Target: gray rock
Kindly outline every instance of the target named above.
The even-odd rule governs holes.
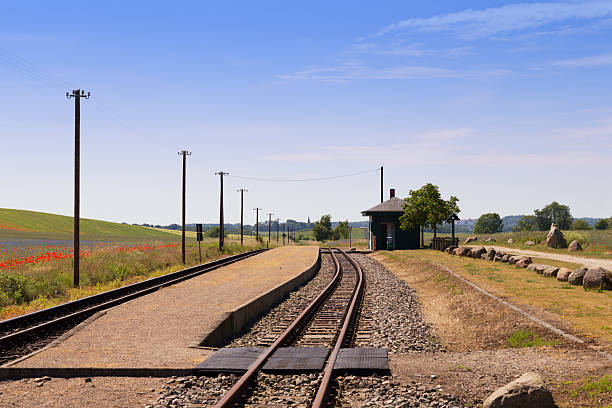
[[[497,390],[486,399],[483,404],[483,408],[556,408],[551,392],[545,386],[542,378],[539,374],[531,372],[527,372],[517,379]]]
[[[584,267],[579,267],[571,273],[568,277],[568,282],[573,285],[582,285],[583,280],[584,276],[588,270],[588,268]]]
[[[496,250],[492,248],[490,248],[486,253],[486,260],[493,261],[495,258],[496,254]]]
[[[476,247],[471,249],[471,256],[476,259],[480,259],[482,254],[487,252],[485,248],[481,246],[482,247]]]
[[[543,275],[546,277],[556,277],[559,270],[559,268],[558,267],[550,266],[551,267],[547,268],[543,271]]]
[[[500,262],[505,255],[505,253],[500,252],[496,252],[494,259],[494,261],[499,262]]]
[[[475,236],[470,237],[466,238],[466,239],[464,243],[465,244],[466,244],[477,241],[478,238]]]
[[[487,253],[483,253],[482,255],[481,253],[480,259],[485,260],[487,260]]]
[[[489,237],[489,238],[484,241],[487,242],[496,242],[496,239],[492,238],[494,237]]]
[[[510,244],[514,243],[514,240],[511,238],[507,240],[507,243]]]
[[[446,253],[453,254],[453,251],[458,247],[453,245],[452,245],[445,249],[445,251]]]
[[[567,282],[569,276],[572,272],[573,271],[567,268],[563,267],[559,269],[556,276],[557,280],[563,282]]]
[[[460,256],[469,256],[471,252],[471,249],[468,247],[460,246],[460,247],[454,250],[454,254]]]
[[[557,228],[555,224],[553,223],[549,232],[547,236],[547,246],[551,248],[566,248],[567,244],[565,239],[561,230]]]
[[[595,289],[612,290],[612,272],[606,270],[600,267],[588,269],[583,278],[582,284],[585,289]]]
[[[582,251],[583,249],[581,245],[577,240],[573,240],[568,247],[568,251]]]
[[[538,264],[537,264],[535,268],[535,271],[539,274],[543,274],[543,272],[547,269],[551,267],[550,265]]]
[[[534,241],[526,241],[524,245],[527,246],[531,246],[535,245]]]
[[[516,267],[519,268],[525,268],[532,263],[530,257],[529,259],[525,258],[518,260],[515,264]]]
[[[501,259],[501,262],[507,263],[512,255],[508,254],[504,254]]]

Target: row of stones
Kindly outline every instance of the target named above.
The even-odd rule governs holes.
[[[526,268],[548,277],[553,277],[560,281],[575,285],[582,285],[585,289],[604,290],[612,290],[612,272],[600,267],[590,268],[584,267],[580,267],[574,270],[563,267],[559,268],[551,265],[537,264],[532,262],[532,258],[528,256],[514,255],[499,251],[492,248],[478,247],[459,247],[451,246],[444,251],[450,254],[492,261],[506,262],[510,264],[514,264],[517,268]]]

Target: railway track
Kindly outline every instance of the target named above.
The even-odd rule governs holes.
[[[265,251],[264,249],[247,252],[188,268],[182,270],[88,297],[0,322],[0,365],[12,361],[46,346],[64,333],[98,312],[155,291],[166,286],[172,285]]]
[[[246,372],[220,400],[214,407],[219,408],[225,408],[238,406],[246,401],[251,391],[256,392],[253,388],[260,370],[276,350],[281,347],[295,346],[302,347],[328,347],[333,348],[327,359],[321,380],[318,383],[318,388],[311,406],[317,408],[327,406],[330,393],[334,366],[341,348],[350,344],[354,331],[355,323],[364,286],[364,275],[358,264],[348,255],[343,251],[336,249],[329,251],[335,265],[335,273],[331,281],[317,296],[314,300],[293,319],[285,319],[280,324],[286,327],[278,336],[250,366]]]

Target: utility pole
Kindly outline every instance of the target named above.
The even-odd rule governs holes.
[[[90,95],[89,91],[85,96],[85,90],[72,90],[72,93],[66,92],[66,98],[74,98],[75,102],[75,153],[74,190],[74,230],[73,253],[73,264],[74,268],[73,277],[73,285],[78,288],[79,284],[79,277],[80,245],[80,98],[89,99]]]
[[[272,213],[267,214],[269,215],[268,233],[268,247],[269,247],[271,235],[271,216],[274,214]]]
[[[277,228],[276,239],[278,245],[279,242],[279,232],[280,224],[280,220],[281,219],[277,218]]]
[[[214,174],[220,176],[220,213],[219,236],[219,251],[221,252],[224,242],[224,219],[223,196],[223,175],[229,175],[229,173],[221,171]]]
[[[349,225],[348,227],[349,231],[349,250],[352,246],[352,226]]]
[[[254,211],[256,211],[256,239],[257,241],[259,237],[258,232],[258,215],[260,210],[264,210],[261,208],[253,208]]]
[[[241,219],[240,236],[241,248],[243,245],[243,222],[244,224],[243,215],[243,196],[244,192],[248,192],[248,190],[247,190],[243,188],[236,190],[241,193]]]
[[[381,166],[380,169],[380,198],[381,204],[383,201],[383,166]]]
[[[177,153],[183,156],[182,167],[182,263],[185,264],[185,225],[186,191],[186,157],[192,154],[186,150],[183,150]]]

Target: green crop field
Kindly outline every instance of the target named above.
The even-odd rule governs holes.
[[[22,210],[0,208],[0,239],[7,238],[40,239],[46,238],[50,239],[71,238],[73,231],[73,218],[68,216]],[[176,235],[166,232],[139,226],[89,219],[81,219],[80,230],[82,239],[93,240],[132,241],[147,240],[174,241],[178,239]]]

